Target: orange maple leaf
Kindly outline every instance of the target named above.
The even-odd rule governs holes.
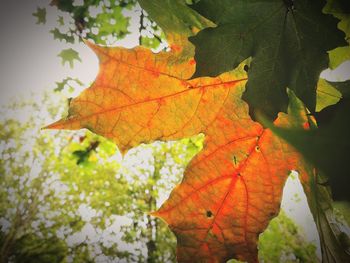
[[[165,220],[177,237],[178,243],[177,255],[179,262],[225,262],[232,258],[253,262],[257,262],[257,246],[258,236],[267,226],[269,222],[279,211],[283,186],[290,171],[296,167],[298,156],[287,144],[256,122],[252,121],[248,113],[248,107],[241,97],[246,81],[246,75],[242,67],[214,78],[204,77],[189,80],[195,69],[194,58],[179,56],[181,50],[154,54],[150,50],[140,47],[133,49],[101,47],[88,43],[100,59],[100,71],[93,85],[70,103],[69,116],[46,127],[56,129],[74,129],[87,128],[114,141],[123,152],[143,142],[148,143],[157,140],[172,140],[195,135],[202,132],[206,136],[204,149],[193,159],[187,168],[181,184],[174,189],[169,198],[154,215]],[[288,123],[287,116],[282,114],[276,123]]]

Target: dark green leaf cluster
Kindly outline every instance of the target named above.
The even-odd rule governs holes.
[[[243,98],[249,104],[251,116],[255,119],[257,111],[271,119],[275,119],[278,112],[286,112],[288,104],[287,88],[291,89],[306,105],[310,111],[314,111],[316,104],[316,87],[321,71],[328,67],[328,51],[340,46],[345,46],[344,33],[337,29],[337,20],[330,15],[323,14],[321,9],[325,6],[325,1],[285,1],[275,0],[258,2],[253,0],[243,1],[235,1],[223,0],[217,1],[203,0],[192,7],[205,17],[214,22],[217,27],[204,29],[194,37],[190,38],[191,42],[196,46],[196,53],[195,57],[197,64],[195,76],[215,76],[221,73],[236,68],[241,62],[250,57],[252,58],[248,73],[248,81]]]

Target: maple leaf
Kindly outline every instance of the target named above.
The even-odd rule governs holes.
[[[71,69],[72,67],[73,69],[74,63],[75,59],[76,60],[81,62],[82,61],[80,57],[78,52],[71,48],[67,49],[64,49],[57,55],[62,58],[61,59],[62,65],[66,65],[64,64],[69,63]]]
[[[60,91],[62,91],[65,87],[69,87],[70,90],[74,90],[74,86],[73,83],[79,85],[79,86],[83,86],[83,84],[79,79],[70,77],[66,77],[68,78],[65,78],[61,81],[56,82],[56,88],[53,90],[57,92]]]
[[[36,25],[37,24],[45,24],[46,22],[46,9],[44,8],[40,8],[38,7],[36,12],[31,15],[35,16],[37,19]]]
[[[100,71],[94,83],[79,96],[70,102],[68,117],[48,126],[52,129],[76,129],[87,128],[114,141],[123,152],[141,143],[148,143],[157,140],[173,140],[202,133],[206,136],[204,149],[187,167],[182,183],[174,189],[168,200],[154,215],[164,219],[178,238],[178,261],[183,262],[191,261],[202,262],[224,262],[232,257],[253,262],[257,261],[257,245],[258,235],[267,227],[269,220],[278,213],[280,204],[283,186],[290,171],[295,168],[298,156],[288,145],[249,117],[247,104],[240,99],[247,79],[242,63],[241,68],[214,78],[204,77],[189,80],[196,68],[193,58],[184,59],[182,49],[154,54],[149,50],[141,47],[127,49],[118,47],[110,48],[102,47],[87,43],[100,58]],[[279,124],[287,123],[286,115],[278,119]]]
[[[191,58],[194,54],[194,47],[188,41],[188,37],[209,26],[214,26],[214,24],[200,15],[196,12],[188,7],[185,0],[170,0],[162,1],[138,0],[140,5],[159,26],[165,33],[167,41],[173,50],[183,51],[178,55],[178,59]]]
[[[316,112],[318,112],[325,108],[329,106],[337,103],[341,98],[342,97],[341,92],[334,87],[331,82],[324,80],[326,79],[320,79],[317,85],[317,97]],[[340,90],[344,90],[341,87]]]
[[[316,85],[321,71],[328,67],[328,51],[340,46],[347,45],[343,32],[336,29],[337,20],[330,15],[326,15],[321,12],[326,1],[312,1],[306,0],[294,1],[286,0],[254,1],[256,0],[238,1],[222,0],[218,1],[202,0],[192,7],[205,17],[214,22],[217,26],[213,28],[206,28],[189,40],[196,46],[195,59],[197,63],[197,68],[194,77],[203,76],[215,76],[221,73],[234,68],[248,57],[252,57],[251,67],[248,72],[249,79],[243,99],[249,103],[251,116],[255,117],[255,113],[260,112],[274,120],[278,112],[285,112],[288,104],[287,87],[295,92],[311,111],[314,111],[316,103]]]
[[[192,45],[187,42],[187,37],[212,24],[187,7],[184,0],[162,1],[149,1],[139,0],[140,4],[164,30],[172,51],[155,54],[144,48],[140,47],[134,49],[114,48],[105,48],[87,43],[100,58],[100,71],[92,86],[70,102],[69,113],[67,117],[47,127],[58,129],[75,129],[86,128],[113,140],[123,152],[143,142],[147,143],[156,140],[172,140],[191,136],[202,132],[206,136],[204,148],[187,167],[183,181],[174,189],[169,198],[154,215],[164,219],[178,238],[178,261],[183,262],[224,262],[232,258],[256,262],[258,235],[265,229],[271,218],[278,213],[284,183],[290,171],[298,168],[320,233],[330,234],[334,227],[330,212],[319,209],[320,198],[315,196],[311,185],[313,171],[293,149],[281,139],[251,119],[248,113],[248,106],[241,99],[247,79],[242,63],[237,70],[212,78],[206,77],[190,79],[195,70]],[[277,127],[290,126],[297,128],[308,119],[305,114],[291,106],[289,115],[281,114],[275,123]],[[334,235],[325,241],[325,259],[333,253],[333,243],[340,235]],[[328,85],[324,85],[323,93],[334,92]],[[329,202],[322,191],[321,199]]]
[[[65,40],[67,44],[68,43],[72,43],[73,45],[74,41],[74,36],[72,35],[68,35],[68,33],[63,33],[57,28],[55,28],[51,30],[50,33],[53,34],[54,39],[59,39],[57,40],[61,41]]]

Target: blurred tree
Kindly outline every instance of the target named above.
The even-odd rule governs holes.
[[[271,221],[267,230],[262,233],[259,239],[259,246],[260,252],[259,257],[262,262],[318,262],[315,245],[311,243],[305,242],[305,237],[300,232],[300,230],[296,224],[287,216],[283,210],[282,210],[279,215]]]
[[[127,262],[166,262],[175,260],[175,239],[163,222],[147,214],[158,206],[181,176],[186,164],[201,147],[201,137],[174,142],[145,145],[131,151],[122,160],[121,155],[114,144],[103,138],[86,131],[76,132],[36,132],[48,121],[42,117],[47,109],[51,114],[51,119],[61,113],[50,98],[57,98],[58,94],[44,96],[40,102],[33,102],[14,104],[2,112],[2,117],[9,113],[22,117],[21,121],[8,115],[1,121],[0,180],[1,211],[0,215],[1,235],[1,262],[65,262],[69,257],[75,262],[86,262],[123,259]],[[30,112],[30,116],[23,116],[26,112]]]
[[[105,1],[101,0],[87,0],[83,1],[63,0],[55,0],[51,1],[51,6],[56,6],[58,10],[68,15],[66,16],[58,16],[58,27],[56,27],[51,31],[54,36],[61,41],[65,40],[72,43],[79,41],[83,38],[93,40],[95,43],[107,45],[125,37],[129,33],[127,29],[129,25],[130,17],[126,17],[123,13],[123,10],[130,10],[134,8],[136,4],[137,0],[129,0],[123,1],[109,0]]]

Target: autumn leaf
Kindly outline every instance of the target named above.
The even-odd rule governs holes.
[[[228,96],[226,87],[230,87],[246,80],[246,74],[239,72],[232,76],[232,73],[223,74],[220,78],[201,78],[194,80],[187,80],[194,73],[195,63],[193,58],[186,61],[179,62],[176,56],[183,51],[165,52],[154,54],[148,49],[141,47],[130,49],[116,47],[112,48],[102,47],[86,42],[100,58],[100,71],[93,85],[79,96],[71,101],[68,117],[50,126],[50,128],[57,128],[74,129],[87,128],[115,141],[123,152],[143,142],[150,142],[158,139],[169,140],[190,136],[200,133],[210,123],[215,119],[222,104],[222,100]],[[111,122],[110,118],[115,121]]]
[[[304,184],[310,202],[321,199],[312,195],[315,193],[308,183],[313,177],[313,170],[290,145],[267,129],[251,119],[247,104],[242,99],[247,81],[246,64],[242,63],[233,71],[224,73],[216,77],[202,77],[192,78],[196,67],[196,62],[193,57],[193,47],[186,38],[193,35],[199,30],[212,30],[219,28],[203,29],[214,25],[186,6],[185,0],[149,1],[139,0],[140,4],[163,29],[172,51],[155,54],[142,47],[131,49],[116,47],[110,48],[98,46],[87,42],[100,59],[100,71],[92,86],[70,101],[68,116],[48,126],[51,129],[77,129],[86,128],[115,142],[123,153],[141,143],[148,143],[158,140],[174,140],[202,133],[206,136],[203,150],[191,161],[186,170],[182,181],[172,192],[168,200],[153,215],[164,219],[177,237],[178,243],[177,255],[179,262],[225,262],[232,258],[253,262],[257,262],[257,246],[259,234],[264,231],[270,221],[279,211],[283,186],[290,170],[298,170]],[[274,124],[278,127],[299,128],[307,129],[308,117],[305,112],[291,106],[287,114],[280,113]],[[330,44],[326,41],[310,56],[321,56],[315,71],[310,73],[310,84],[325,61],[323,54]],[[317,222],[319,229],[328,231],[331,227],[331,217],[321,215],[323,222]],[[278,84],[278,71],[271,71],[269,76],[277,77],[277,82],[269,83],[272,91]],[[253,68],[257,71],[258,66],[253,62],[248,72],[251,83]],[[291,14],[296,12],[292,4],[285,15],[289,19]],[[326,255],[333,253],[330,238],[326,244],[330,252]],[[337,91],[324,85],[324,93]],[[295,100],[294,92],[290,92],[290,105]],[[290,1],[279,2],[282,11],[287,9],[283,4]],[[235,66],[246,58],[240,56]],[[327,16],[325,23],[334,21]],[[300,80],[296,78],[290,81],[295,84]],[[285,109],[288,99],[281,104]],[[271,10],[265,9],[266,17]],[[320,212],[314,212],[315,217],[319,216]],[[298,73],[292,67],[290,72]],[[300,63],[292,59],[292,63]],[[220,4],[214,7],[220,9]],[[282,90],[286,90],[286,84]]]
[[[195,77],[202,76],[215,76],[225,71],[233,69],[246,58],[252,57],[252,62],[248,74],[249,78],[243,98],[249,104],[251,116],[258,112],[262,113],[270,119],[275,119],[278,112],[286,112],[288,104],[287,87],[292,90],[306,105],[310,111],[314,111],[316,103],[316,85],[321,71],[328,67],[328,51],[340,46],[347,45],[342,32],[337,30],[337,20],[330,15],[326,15],[321,12],[326,1],[257,1],[253,0],[239,1],[219,0],[221,1],[201,0],[192,7],[205,17],[214,22],[217,26],[213,28],[206,28],[189,40],[196,46],[195,59],[197,63]]]
[[[132,49],[102,47],[87,43],[100,58],[100,71],[93,85],[70,102],[68,117],[48,126],[52,129],[76,129],[87,128],[114,141],[123,152],[142,143],[148,143],[157,140],[173,140],[202,133],[206,136],[204,149],[187,167],[183,181],[172,193],[168,200],[154,215],[161,217],[166,221],[178,238],[178,261],[183,262],[192,261],[221,262],[233,258],[255,262],[257,258],[257,247],[258,235],[267,227],[269,220],[278,213],[284,183],[290,171],[295,168],[298,156],[290,147],[249,117],[247,104],[240,99],[247,79],[242,63],[240,69],[223,74],[215,78],[204,77],[189,80],[195,69],[194,59],[177,59],[182,50],[153,54],[150,50],[140,47]],[[287,123],[286,116],[279,118],[278,123]]]

